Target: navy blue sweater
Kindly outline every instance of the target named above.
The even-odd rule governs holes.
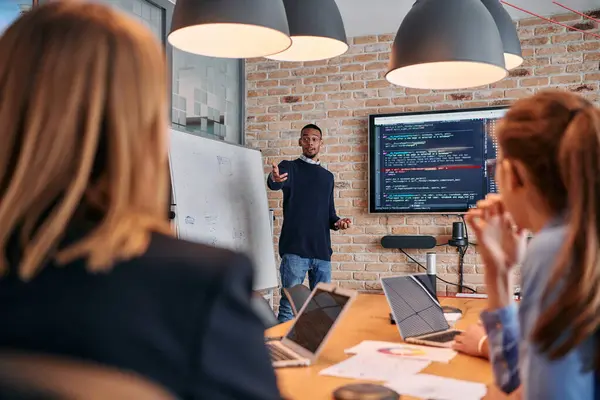
[[[333,174],[320,166],[297,159],[293,161],[282,161],[279,165],[280,174],[288,173],[288,178],[285,182],[277,183],[272,180],[270,174],[266,184],[272,190],[283,190],[284,197],[283,206],[284,220],[279,243],[279,255],[292,254],[302,257],[330,261],[332,252],[331,246],[330,229],[335,229],[335,223],[340,219],[336,214],[333,197],[334,179]]]

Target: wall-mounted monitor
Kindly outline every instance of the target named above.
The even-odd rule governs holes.
[[[449,110],[430,112],[376,115],[369,115],[369,213],[465,213],[488,193],[496,191],[494,179],[487,167],[496,156],[496,143],[493,133],[498,123],[509,107],[492,107],[488,108]]]

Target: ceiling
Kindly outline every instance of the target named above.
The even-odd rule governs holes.
[[[336,0],[344,21],[348,37],[360,36],[372,34],[395,33],[404,17],[414,3],[414,0]],[[507,0],[507,2],[541,15],[549,15],[570,12],[558,6],[553,4],[551,0]],[[600,0],[559,0],[559,2],[573,9],[584,11],[600,8]],[[504,5],[514,19],[527,18],[532,16]]]

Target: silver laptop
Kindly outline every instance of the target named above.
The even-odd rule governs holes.
[[[444,315],[443,310],[437,299],[423,283],[427,278],[419,274],[394,277],[385,277],[381,279],[383,289],[402,339],[406,342],[431,346],[448,348],[452,346],[455,337],[463,331],[451,329]]]
[[[279,341],[265,342],[270,353],[274,368],[304,366],[308,366],[315,362],[319,354],[336,325],[357,296],[357,292],[339,288],[332,284],[319,283],[312,292],[310,296],[302,307],[286,335]]]

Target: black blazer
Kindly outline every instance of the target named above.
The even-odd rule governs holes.
[[[77,357],[136,372],[162,385],[182,399],[280,399],[275,377],[264,343],[263,325],[251,309],[252,268],[248,258],[229,251],[201,245],[154,233],[147,252],[142,257],[118,264],[108,273],[92,274],[86,271],[82,260],[63,267],[48,265],[30,282],[24,283],[15,278],[13,272],[0,280],[0,346]],[[19,258],[16,246],[9,246],[9,260],[13,270]]]

